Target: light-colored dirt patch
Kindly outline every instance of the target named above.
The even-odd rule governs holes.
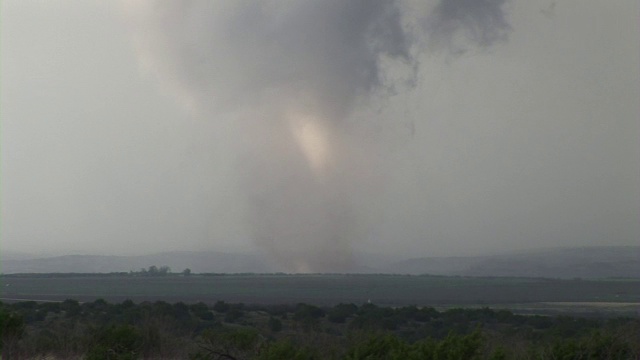
[[[632,306],[640,307],[640,303],[626,302],[544,302],[540,304],[556,306],[568,306],[591,307],[606,307],[611,308],[616,307],[634,307]]]

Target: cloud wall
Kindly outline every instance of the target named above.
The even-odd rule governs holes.
[[[128,20],[141,71],[157,80],[160,86],[197,117],[212,122],[232,122],[231,130],[225,126],[234,155],[235,180],[241,188],[245,219],[256,244],[288,271],[346,271],[352,266],[351,245],[367,235],[368,224],[375,219],[380,206],[379,194],[384,191],[385,175],[394,170],[385,154],[388,150],[385,133],[372,139],[370,125],[351,116],[354,110],[384,104],[385,98],[414,84],[418,73],[417,55],[424,50],[457,55],[464,49],[475,47],[485,48],[507,38],[509,25],[503,12],[504,0],[444,0],[423,5],[406,1],[333,0],[315,1],[241,1],[127,2],[122,5]],[[404,126],[400,120],[389,120],[391,128]]]

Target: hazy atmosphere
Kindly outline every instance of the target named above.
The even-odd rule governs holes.
[[[560,246],[639,245],[640,233],[640,35],[638,28],[640,5],[637,0],[544,0],[470,0],[176,1],[45,1],[6,0],[1,2],[0,76],[1,176],[1,250],[47,254],[143,254],[177,250],[259,252],[289,271],[349,270],[355,252],[378,253],[404,257],[488,254]]]

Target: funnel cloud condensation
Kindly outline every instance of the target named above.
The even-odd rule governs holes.
[[[411,4],[399,1],[342,0],[304,1],[291,2],[273,1],[224,1],[140,2],[124,4],[134,31],[134,39],[141,68],[158,80],[163,87],[199,116],[211,121],[221,121],[222,114],[231,114],[237,133],[236,166],[242,193],[246,196],[246,220],[256,243],[289,271],[347,271],[351,265],[351,244],[367,234],[367,223],[376,218],[376,194],[382,191],[383,175],[379,170],[386,144],[367,141],[359,131],[363,126],[349,121],[350,113],[360,104],[389,95],[401,84],[412,83],[416,73],[415,54],[424,49],[425,41],[450,42],[456,31],[463,31],[474,45],[489,46],[498,38],[504,38],[508,25],[501,11],[503,1],[440,1],[429,14],[418,15],[428,26],[415,26],[406,15]]]

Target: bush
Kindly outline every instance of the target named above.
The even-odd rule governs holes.
[[[296,308],[293,319],[297,321],[304,321],[312,319],[318,319],[325,316],[324,312],[321,308],[311,305],[299,303]]]
[[[223,301],[218,301],[214,304],[213,309],[214,311],[224,313],[228,311],[230,307],[228,304]]]
[[[243,328],[239,329],[206,330],[201,336],[199,342],[200,351],[191,356],[192,359],[238,359],[253,358],[259,353],[263,340],[259,333],[254,329],[247,329]]]
[[[23,336],[24,332],[24,322],[22,317],[17,314],[13,313],[0,309],[0,350],[2,350],[8,345],[14,344]]]
[[[350,360],[379,359],[401,359],[405,360],[432,359],[463,360],[471,360],[481,358],[480,351],[483,345],[481,332],[477,331],[473,333],[465,336],[451,334],[443,340],[439,341],[429,339],[411,344],[406,342],[394,335],[389,334],[385,335],[375,335],[356,345],[347,352],[346,359]]]
[[[243,311],[237,308],[233,308],[226,313],[224,319],[225,322],[233,323],[240,319],[242,316],[243,318],[244,313]]]
[[[114,359],[121,360],[138,359],[140,356],[140,352],[142,345],[142,337],[137,329],[128,325],[119,325],[100,329],[95,335],[86,357],[87,360],[109,360]]]
[[[328,311],[327,316],[328,321],[335,323],[345,323],[346,319],[351,315],[355,314],[358,309],[356,305],[352,304],[339,304],[334,307]]]
[[[79,315],[80,315],[82,309],[78,301],[76,300],[68,299],[61,303],[60,308],[65,312],[67,317],[75,317]]]
[[[271,316],[268,322],[269,329],[273,332],[277,332],[281,331],[283,326],[281,321]]]
[[[259,360],[279,360],[283,359],[294,360],[306,360],[320,358],[310,349],[297,347],[289,341],[280,341],[268,344],[258,357]]]

